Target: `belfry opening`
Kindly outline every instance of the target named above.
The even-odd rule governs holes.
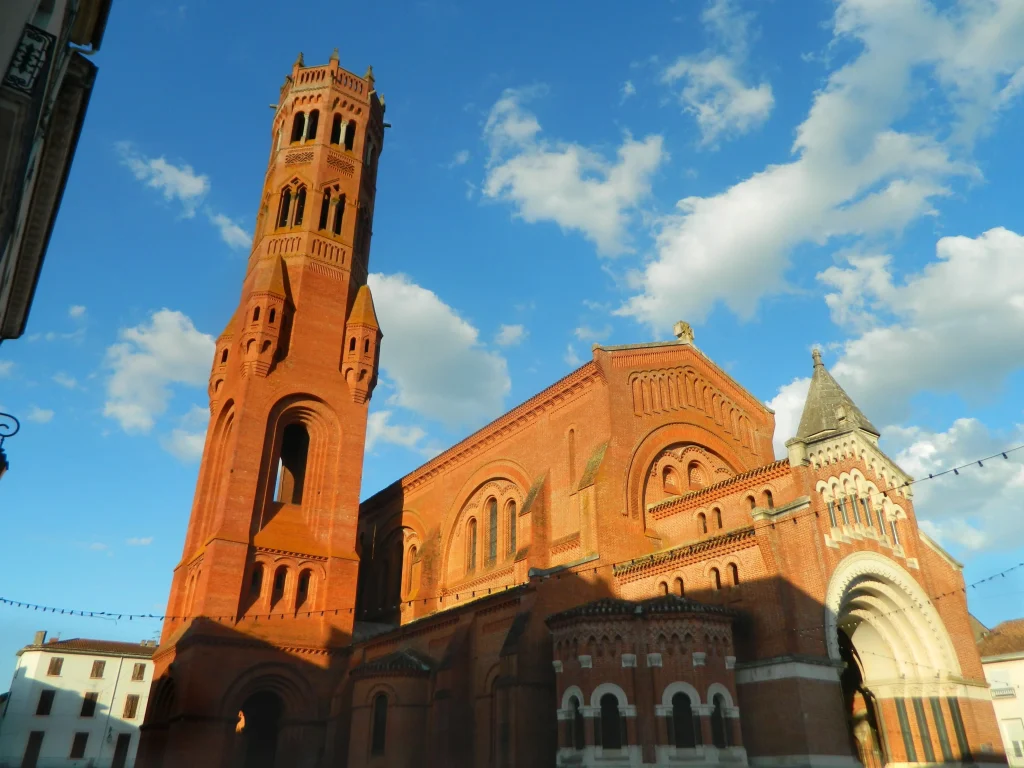
[[[277,487],[275,495],[275,501],[288,504],[302,504],[303,493],[309,447],[309,434],[304,425],[300,423],[292,423],[285,427],[282,438],[278,467]]]

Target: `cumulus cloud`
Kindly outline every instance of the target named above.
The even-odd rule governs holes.
[[[164,449],[182,461],[188,463],[196,462],[201,458],[204,448],[209,416],[209,410],[194,404],[189,411],[179,421],[179,425],[161,439],[161,443]]]
[[[741,74],[747,56],[750,15],[739,13],[732,0],[711,0],[701,17],[709,33],[715,40],[715,45],[696,57],[680,57],[662,73],[663,83],[682,86],[678,96],[685,111],[695,117],[702,134],[701,146],[714,146],[722,138],[744,134],[758,127],[768,118],[774,105],[774,95],[768,82],[748,86]]]
[[[199,204],[210,189],[210,182],[207,176],[199,174],[188,164],[177,166],[167,161],[163,156],[155,158],[143,156],[129,141],[120,141],[114,145],[120,156],[122,164],[129,168],[137,180],[144,182],[146,186],[159,190],[168,202],[176,200],[182,204],[184,217],[192,218]]]
[[[208,216],[211,222],[218,228],[221,238],[229,247],[242,250],[248,249],[252,241],[252,235],[231,219],[224,214],[208,212]]]
[[[968,552],[1014,548],[1024,544],[1024,530],[1019,521],[1020,502],[1024,489],[1024,452],[1016,452],[968,468],[914,486],[914,505],[922,528],[944,545]],[[1024,423],[1004,432],[993,432],[977,419],[963,418],[956,421],[945,432],[935,432],[916,427],[883,429],[882,446],[891,454],[898,465],[915,478],[924,478],[1002,451],[1010,446],[1024,443]]]
[[[511,386],[505,357],[485,347],[479,338],[479,331],[431,291],[418,285],[405,275],[370,274],[368,282],[373,293],[376,310],[384,335],[381,354],[381,367],[396,388],[388,403],[400,406],[451,427],[477,424],[500,414]]]
[[[26,415],[26,419],[35,423],[44,424],[50,422],[53,418],[55,414],[54,410],[40,408],[34,405],[31,407]]]
[[[78,385],[77,379],[63,372],[57,372],[52,378],[53,381],[59,385],[68,389],[75,389]]]
[[[787,456],[786,441],[795,436],[808,392],[810,382],[809,378],[798,378],[780,388],[776,396],[766,404],[775,412],[775,430],[773,438],[773,444],[776,457],[783,458]]]
[[[505,347],[518,345],[527,337],[528,333],[524,326],[520,324],[507,325],[502,324],[495,338],[495,344]]]
[[[69,307],[68,314],[72,319],[80,319],[85,317],[87,309],[84,305],[73,305]]]
[[[370,453],[377,444],[393,444],[412,450],[420,450],[422,441],[428,436],[423,428],[413,425],[403,425],[391,423],[393,412],[389,410],[371,412],[368,417],[365,451]]]
[[[832,42],[857,45],[853,58],[832,71],[796,134],[791,162],[773,165],[711,197],[686,197],[677,204],[677,211],[658,222],[654,258],[632,279],[636,294],[619,310],[663,334],[680,315],[700,322],[719,301],[741,317],[751,317],[762,294],[780,290],[792,250],[803,243],[825,244],[836,237],[863,237],[898,231],[919,217],[934,213],[934,201],[950,193],[950,183],[957,178],[978,176],[975,166],[962,154],[968,139],[985,125],[977,116],[1000,95],[1008,101],[1016,91],[1006,91],[1024,63],[1024,49],[1019,44],[1024,18],[1024,4],[978,2],[940,12],[928,2],[881,3],[840,0],[834,17]],[[949,136],[942,121],[921,121],[929,129],[919,134],[900,129],[912,105],[919,106],[930,116],[946,116],[950,107],[959,126],[954,137]],[[943,87],[930,90],[928,103],[915,99],[930,76]]]
[[[606,338],[611,334],[612,330],[610,324],[596,329],[586,325],[582,325],[575,328],[573,332],[575,337],[583,342],[599,342]]]
[[[482,191],[487,197],[512,205],[519,217],[528,222],[551,221],[568,231],[577,231],[595,244],[599,252],[607,256],[629,251],[626,230],[637,207],[650,193],[650,179],[667,156],[660,136],[652,135],[639,142],[626,134],[613,161],[580,144],[549,142],[540,137],[541,126],[535,115],[524,107],[525,102],[544,93],[544,88],[507,89],[490,110],[483,135],[491,152]]]
[[[180,312],[162,308],[151,315],[149,321],[136,326],[122,329],[119,333],[120,341],[106,349],[106,365],[112,371],[108,381],[104,415],[115,419],[126,432],[147,432],[151,430],[157,417],[165,412],[171,396],[170,384],[183,384],[197,386],[205,385],[215,347],[214,338],[196,329],[190,319]]]
[[[583,362],[577,353],[573,345],[571,343],[567,345],[566,351],[563,357],[564,362],[568,365],[574,368],[580,366]]]
[[[464,165],[467,163],[470,157],[470,152],[464,149],[455,153],[452,159],[447,166],[449,169]]]

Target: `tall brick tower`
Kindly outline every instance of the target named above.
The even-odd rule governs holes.
[[[375,91],[372,68],[361,78],[339,67],[336,49],[326,66],[305,67],[301,53],[281,89],[272,124],[270,158],[259,206],[254,238],[238,306],[217,343],[209,385],[211,417],[182,559],[175,569],[156,667],[157,688],[141,757],[162,753],[195,765],[216,764],[242,702],[228,701],[244,692],[247,670],[268,663],[309,667],[308,684],[315,689],[331,667],[328,650],[347,644],[352,632],[359,560],[356,538],[361,473],[369,399],[376,383],[381,336],[367,279],[377,163],[383,143],[383,102]]]

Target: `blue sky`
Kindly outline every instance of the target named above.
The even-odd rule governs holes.
[[[814,346],[883,434],[883,448],[918,477],[1024,442],[1024,214],[1017,185],[1024,172],[1018,129],[1024,114],[1024,6],[1016,1],[662,2],[612,4],[435,2],[338,5],[309,1],[294,15],[271,3],[115,3],[98,63],[100,74],[24,338],[0,346],[0,407],[23,418],[23,431],[6,444],[12,467],[0,486],[6,555],[0,594],[31,602],[95,610],[162,611],[187,524],[207,411],[205,391],[213,342],[236,305],[270,143],[270,106],[300,49],[310,65],[325,63],[336,45],[342,65],[361,75],[371,63],[391,121],[381,159],[371,269],[384,338],[381,382],[373,398],[364,497],[588,359],[591,344],[669,339],[675,319],[693,322],[697,345],[777,412],[777,447],[796,429]],[[968,582],[1024,560],[1024,453],[916,487],[919,520],[965,563]],[[64,634],[133,639],[155,636],[159,624],[75,620],[0,607],[0,680],[37,627]],[[989,624],[1024,613],[1024,572],[972,589],[972,611]]]

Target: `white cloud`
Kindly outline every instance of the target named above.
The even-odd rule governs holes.
[[[149,536],[145,537],[135,537],[127,539],[125,543],[129,546],[149,546],[153,541],[155,537]]]
[[[7,360],[0,360],[0,378],[6,378],[10,377],[14,369],[14,362]]]
[[[164,413],[171,395],[169,385],[177,383],[198,386],[206,384],[215,346],[213,337],[198,331],[188,317],[177,311],[162,309],[153,313],[148,322],[121,330],[119,334],[121,341],[107,348],[106,364],[113,371],[108,381],[104,415],[115,419],[125,431],[147,432],[153,427],[156,417]]]
[[[524,326],[520,324],[507,325],[503,323],[500,327],[495,339],[495,344],[502,347],[515,346],[521,343],[527,337],[528,333]]]
[[[77,379],[63,372],[57,372],[52,378],[53,381],[59,385],[68,389],[75,389],[78,385]]]
[[[164,449],[182,461],[189,463],[198,461],[202,457],[209,418],[209,410],[194,404],[189,411],[179,421],[179,425],[161,439],[161,443]]]
[[[463,150],[457,151],[447,166],[449,169],[464,165],[467,163],[470,157],[470,152],[464,148]]]
[[[772,165],[715,196],[681,199],[676,213],[659,221],[655,257],[633,281],[637,292],[620,311],[664,334],[678,316],[701,322],[719,301],[741,317],[751,317],[761,295],[781,289],[791,250],[807,241],[821,245],[838,236],[862,237],[897,231],[921,216],[934,213],[933,201],[949,193],[953,178],[979,175],[972,163],[956,156],[965,143],[966,133],[957,142],[947,138],[942,121],[929,122],[928,117],[944,117],[943,96],[961,118],[962,131],[979,130],[984,124],[971,117],[1005,90],[1010,79],[1024,63],[1024,49],[1019,44],[1024,15],[1024,4],[975,2],[941,14],[926,2],[887,3],[841,0],[835,14],[833,43],[855,44],[860,48],[849,62],[832,71],[797,133],[791,162]],[[915,105],[922,109],[932,132],[916,134],[894,129]],[[931,75],[946,88],[925,88]],[[927,91],[930,99],[914,99]]]
[[[900,284],[894,283],[889,257],[858,257],[850,260],[850,268],[832,267],[819,274],[819,280],[836,291],[825,296],[835,322],[858,333],[840,345],[841,355],[831,370],[868,416],[884,424],[904,419],[909,399],[920,390],[957,394],[973,402],[998,392],[1009,373],[1020,368],[1024,355],[1024,236],[998,227],[973,238],[958,236],[939,239],[935,259],[918,272],[906,276]]]
[[[601,328],[595,329],[586,325],[582,325],[575,328],[573,332],[575,337],[583,342],[599,342],[611,335],[612,329],[610,325],[606,325]]]
[[[190,218],[194,215],[197,207],[210,188],[208,176],[197,174],[191,166],[186,164],[179,166],[169,163],[164,157],[152,158],[140,154],[129,141],[119,141],[115,146],[121,157],[121,162],[131,170],[136,179],[143,182],[149,187],[159,190],[167,201],[177,200],[182,204],[185,217]]]
[[[505,358],[481,344],[477,329],[461,317],[434,293],[418,285],[405,275],[370,274],[369,279],[377,313],[384,335],[381,354],[381,366],[396,388],[389,402],[450,426],[473,425],[501,414],[511,385]]]
[[[107,544],[99,542],[93,542],[87,545],[88,549],[95,551],[108,551],[109,547]]]
[[[737,11],[731,0],[711,0],[701,17],[711,36],[716,39],[716,47],[725,47],[726,53],[716,53],[716,48],[709,48],[697,57],[680,57],[661,74],[663,82],[673,85],[682,82],[679,99],[686,112],[695,116],[702,133],[701,146],[714,146],[722,138],[744,134],[761,125],[769,116],[775,103],[771,84],[746,85],[740,73],[747,54],[750,16]]]
[[[564,362],[568,365],[575,368],[581,365],[582,361],[576,352],[571,342],[567,347],[566,351],[563,357]]]
[[[26,416],[26,419],[35,423],[44,424],[49,422],[53,419],[55,412],[49,409],[43,409],[33,405],[30,409]]]
[[[73,305],[69,307],[68,313],[72,319],[80,319],[85,317],[87,309],[84,305]]]
[[[980,468],[976,463],[958,472],[914,485],[914,506],[922,528],[945,545],[970,552],[985,550],[1010,549],[1024,544],[1024,526],[1020,525],[1020,501],[1024,492],[1024,452],[1016,452],[985,462]],[[946,432],[934,432],[916,427],[905,428],[891,427],[883,430],[882,444],[900,466],[913,477],[921,479],[1002,451],[1008,447],[1024,443],[1024,424],[1018,424],[1005,433],[994,433],[977,419],[957,419]]]
[[[626,134],[613,163],[597,152],[577,144],[547,142],[539,137],[540,125],[536,117],[522,106],[525,101],[542,93],[544,88],[507,89],[490,111],[483,134],[491,152],[482,193],[490,198],[511,204],[521,218],[528,222],[552,221],[565,230],[577,230],[594,243],[601,254],[614,255],[628,250],[626,230],[635,209],[650,193],[650,178],[668,155],[663,149],[661,136],[652,135],[639,142]]]
[[[795,436],[809,389],[810,378],[798,378],[780,388],[778,394],[766,404],[775,412],[775,430],[773,440],[774,451],[777,458],[784,458],[788,455],[784,442]]]
[[[252,241],[252,235],[245,230],[226,215],[219,213],[207,212],[209,220],[218,228],[221,238],[229,247],[242,250],[248,249]]]
[[[632,81],[626,80],[621,89],[621,96],[620,103],[624,103],[628,99],[636,94],[636,88]]]
[[[397,445],[413,450],[418,450],[422,441],[427,437],[426,431],[419,426],[391,424],[392,411],[384,410],[370,413],[368,417],[365,451],[370,453],[377,444],[382,443]]]

